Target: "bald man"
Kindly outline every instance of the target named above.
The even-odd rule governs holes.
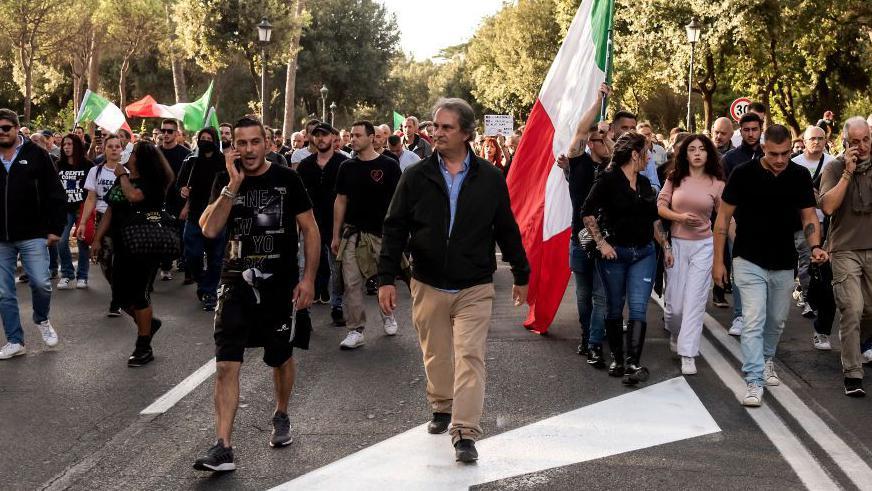
[[[712,139],[716,146],[719,154],[722,156],[733,148],[734,148],[731,140],[734,130],[732,122],[728,117],[721,117],[716,119],[712,125],[711,130]]]
[[[376,152],[398,162],[398,157],[391,153],[387,145],[387,140],[391,133],[391,129],[386,123],[375,127],[375,133],[373,139],[373,147]]]

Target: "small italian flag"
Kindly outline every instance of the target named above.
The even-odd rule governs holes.
[[[607,80],[611,47],[609,37],[614,15],[614,0],[583,0],[564,41],[551,66],[529,117],[507,181],[513,211],[519,226],[531,269],[528,299],[530,310],[524,325],[530,330],[539,333],[546,333],[561,303],[570,275],[568,251],[571,232],[572,207],[567,183],[562,171],[556,164],[556,157],[566,152],[582,114],[599,96],[599,86]]]
[[[210,107],[209,105],[213,89],[213,82],[210,82],[208,89],[198,100],[190,103],[178,103],[170,106],[158,103],[152,96],[148,95],[137,101],[132,103],[125,108],[128,117],[157,118],[167,118],[182,121],[185,131],[198,131],[210,123],[207,116]]]
[[[393,117],[394,131],[401,130],[404,122],[405,120],[405,116],[395,111],[393,111]]]
[[[73,126],[82,121],[92,121],[98,126],[112,133],[114,133],[123,128],[130,132],[131,130],[121,110],[114,104],[105,98],[89,90],[86,90]]]

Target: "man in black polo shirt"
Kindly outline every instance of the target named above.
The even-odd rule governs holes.
[[[588,356],[588,363],[597,368],[605,368],[605,363],[602,354],[602,344],[605,334],[604,318],[605,310],[605,292],[596,269],[596,261],[582,248],[578,235],[584,227],[581,217],[581,210],[597,175],[608,163],[613,144],[607,135],[610,126],[606,122],[594,123],[600,111],[602,99],[610,94],[610,87],[603,83],[600,88],[600,95],[582,116],[566,155],[561,155],[558,159],[558,166],[564,169],[569,185],[570,197],[573,209],[572,220],[572,233],[570,243],[570,267],[576,282],[576,301],[582,337],[577,350],[579,355]],[[587,145],[589,153],[584,151]]]
[[[342,307],[342,280],[336,258],[330,249],[333,226],[333,207],[336,196],[336,181],[340,166],[348,158],[334,150],[332,128],[328,123],[320,123],[312,129],[310,136],[318,152],[301,160],[297,170],[313,203],[315,218],[321,233],[321,257],[315,283],[315,302],[323,304],[331,303],[331,315],[336,326],[340,327],[345,325]]]
[[[356,349],[364,344],[364,330],[366,323],[364,297],[366,281],[377,274],[376,265],[381,246],[382,226],[390,203],[402,173],[396,160],[379,154],[372,146],[376,128],[368,121],[360,121],[352,124],[352,146],[356,156],[342,163],[337,177],[331,249],[341,262],[344,285],[344,312],[347,320],[348,334],[340,345],[341,349]],[[398,327],[394,316],[382,314],[383,325],[386,335],[396,335]]]
[[[772,386],[779,385],[780,381],[774,369],[773,358],[788,315],[794,283],[794,270],[797,260],[793,231],[797,212],[801,215],[803,231],[812,252],[812,262],[819,263],[827,261],[829,257],[820,244],[820,226],[815,212],[816,202],[809,172],[791,160],[791,134],[783,125],[772,125],[765,131],[764,157],[737,166],[724,189],[715,227],[715,253],[712,276],[716,284],[724,286],[727,275],[723,262],[728,226],[732,217],[736,219],[736,236],[733,249],[733,273],[735,287],[741,292],[744,326],[741,335],[743,371],[748,388],[741,404],[754,407],[761,405],[765,385]]]

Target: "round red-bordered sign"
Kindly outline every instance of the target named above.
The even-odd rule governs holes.
[[[744,97],[740,97],[731,103],[730,108],[730,114],[733,119],[737,122],[741,119],[742,115],[746,113],[751,103],[751,99]]]

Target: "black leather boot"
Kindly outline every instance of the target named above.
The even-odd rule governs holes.
[[[587,363],[595,368],[601,369],[606,367],[605,359],[604,358],[603,349],[601,345],[592,345],[589,349],[589,353]]]
[[[615,377],[620,377],[624,375],[625,368],[624,365],[624,354],[622,334],[622,318],[610,320],[605,320],[605,328],[610,350],[612,355],[612,362],[608,370],[609,375]]]
[[[590,357],[589,342],[588,343],[589,338],[588,329],[583,327],[582,328],[582,335],[580,343],[577,348],[577,353],[581,356]]]
[[[646,335],[647,323],[640,321],[629,321],[625,335],[625,347],[627,355],[625,361],[625,374],[622,382],[627,385],[636,385],[640,382],[644,382],[648,380],[649,376],[649,372],[647,368],[641,365],[640,361]]]

